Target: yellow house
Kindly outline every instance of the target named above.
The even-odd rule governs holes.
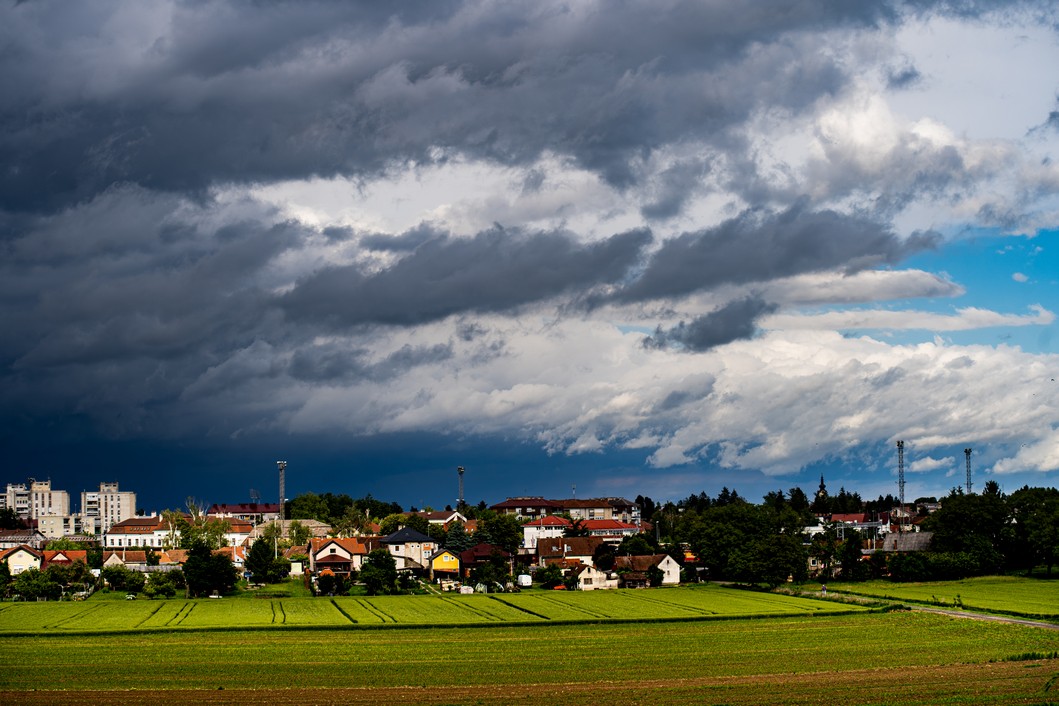
[[[434,553],[430,558],[430,577],[432,581],[436,577],[443,578],[458,578],[460,562],[459,557],[451,551],[442,549]]]

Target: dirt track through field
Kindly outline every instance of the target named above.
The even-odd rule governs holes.
[[[951,617],[1016,624],[1052,630],[1059,630],[1059,624],[1031,620],[1004,616],[985,614],[955,610],[942,609],[919,606],[913,606],[911,609],[920,611],[950,616]]]
[[[1059,702],[1059,660],[1028,661],[931,667],[870,669],[806,674],[780,674],[743,677],[690,678],[652,681],[618,681],[571,683],[533,683],[498,686],[285,689],[73,691],[0,692],[0,703],[30,706],[82,706],[87,703],[104,706],[128,706],[145,703],[185,703],[252,706],[258,704],[302,706],[365,706],[379,704],[461,704],[500,705],[523,701],[537,703],[565,703],[588,700],[638,705],[689,704],[787,704],[817,706],[822,703],[893,704],[911,705],[944,703],[955,700],[984,704],[1035,704]]]

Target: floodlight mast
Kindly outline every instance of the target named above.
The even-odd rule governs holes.
[[[276,462],[279,474],[279,512],[281,520],[285,520],[285,471],[288,463],[284,460],[280,460]]]
[[[457,511],[462,511],[465,505],[464,492],[464,474],[465,470],[463,466],[457,466],[458,478],[458,492]]]
[[[899,526],[903,532],[904,528],[905,500],[904,454],[904,441],[900,440],[896,441],[898,453],[899,497],[901,512],[901,521]]]

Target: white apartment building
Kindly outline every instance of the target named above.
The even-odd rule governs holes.
[[[65,491],[52,489],[50,480],[40,481],[30,478],[29,483],[7,484],[1,507],[14,509],[20,519],[35,520],[42,516],[53,515],[65,516],[70,514],[70,505],[69,494]]]
[[[136,493],[131,491],[120,491],[118,482],[107,483],[101,482],[98,491],[82,491],[81,499],[82,532],[99,535],[104,534],[113,526],[136,515]]]

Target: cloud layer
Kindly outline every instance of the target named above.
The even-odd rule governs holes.
[[[511,436],[563,454],[641,448],[655,469],[694,464],[780,475],[829,458],[863,459],[901,436],[928,455],[915,468],[929,474],[952,464],[945,446],[979,438],[995,473],[1055,472],[1055,358],[1006,346],[886,341],[893,332],[1053,326],[1054,315],[1043,299],[1008,308],[953,304],[947,313],[919,307],[921,302],[962,297],[975,284],[902,264],[978,229],[1037,236],[1059,215],[1055,83],[1046,73],[995,78],[1026,111],[1011,111],[983,89],[980,114],[964,123],[945,111],[953,81],[991,78],[958,74],[924,38],[971,33],[1002,45],[1019,39],[1041,66],[1054,66],[1056,11],[1046,3],[777,3],[754,9],[738,3],[670,1],[646,4],[434,2],[381,6],[375,3],[7,3],[0,12],[0,191],[0,408],[12,439],[26,429],[60,428],[114,439],[230,438],[248,434],[371,435],[416,431]],[[1003,276],[1029,287],[1023,270]]]

